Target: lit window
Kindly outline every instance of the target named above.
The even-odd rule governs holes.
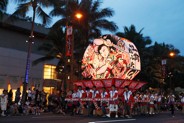
[[[43,78],[46,79],[56,79],[56,75],[57,75],[55,70],[56,68],[56,66],[54,65],[44,65],[44,73]]]

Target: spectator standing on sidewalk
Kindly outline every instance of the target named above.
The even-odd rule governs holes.
[[[21,91],[20,93],[20,88],[17,88],[17,90],[15,94],[15,103],[19,104],[17,103],[20,101]]]
[[[28,101],[31,102],[32,100],[32,92],[30,88],[28,90]]]
[[[6,116],[5,113],[6,109],[7,111],[8,98],[7,91],[5,90],[3,90],[3,93],[0,97],[1,110],[2,110],[1,116]]]
[[[174,110],[175,98],[174,94],[170,94],[168,98],[168,103],[170,107],[172,117],[174,117]]]
[[[181,103],[182,109],[182,113],[184,113],[184,93],[182,93],[181,96]]]

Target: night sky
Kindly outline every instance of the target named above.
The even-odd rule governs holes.
[[[144,29],[142,32],[144,36],[148,36],[152,39],[153,43],[156,41],[160,43],[166,42],[164,43],[169,44],[175,45],[173,46],[181,51],[180,55],[184,55],[184,4],[184,0],[99,0],[102,2],[101,7],[102,8],[107,8],[105,7],[111,8],[115,11],[113,18],[107,19],[113,21],[118,25],[119,29],[118,31],[123,32],[123,29],[125,26],[130,27],[131,23],[132,24],[136,27],[137,32],[139,32],[143,27]],[[13,12],[15,7],[15,3],[11,2],[8,8],[8,13],[12,13]],[[53,22],[55,22],[57,18],[54,18]],[[110,32],[104,32],[105,33],[103,34],[108,33]]]

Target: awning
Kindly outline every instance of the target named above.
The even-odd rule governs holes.
[[[111,85],[115,85],[115,86],[117,89],[120,95],[124,90],[124,87],[127,86],[128,86],[131,91],[133,92],[139,89],[146,84],[148,83],[146,82],[141,81],[129,80],[114,78],[110,78],[112,79],[106,79],[90,80],[83,80],[74,82],[74,87],[75,85],[74,89],[75,88],[78,86],[82,86],[84,88],[86,87],[93,88],[91,87],[96,86],[97,89],[101,91],[102,88],[105,87],[108,89],[109,89],[113,86]]]

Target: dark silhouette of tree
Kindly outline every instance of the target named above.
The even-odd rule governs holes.
[[[80,2],[77,0],[69,0],[67,1],[62,1],[57,3],[54,8],[51,12],[50,14],[53,16],[61,16],[61,20],[60,18],[53,26],[53,28],[64,27],[67,25],[73,24],[72,25],[74,29],[75,44],[75,46],[77,49],[82,47],[86,47],[89,43],[89,39],[91,39],[99,37],[101,34],[101,30],[104,29],[102,30],[116,31],[118,27],[117,27],[115,23],[111,21],[109,21],[105,18],[113,16],[114,11],[108,8],[100,9],[100,7],[101,3],[99,1],[87,0],[81,0]],[[79,20],[78,21],[75,17],[76,12],[79,12],[83,14],[83,17]]]
[[[8,3],[8,0],[0,0],[0,21],[3,17],[3,13],[6,12],[7,7]]]

